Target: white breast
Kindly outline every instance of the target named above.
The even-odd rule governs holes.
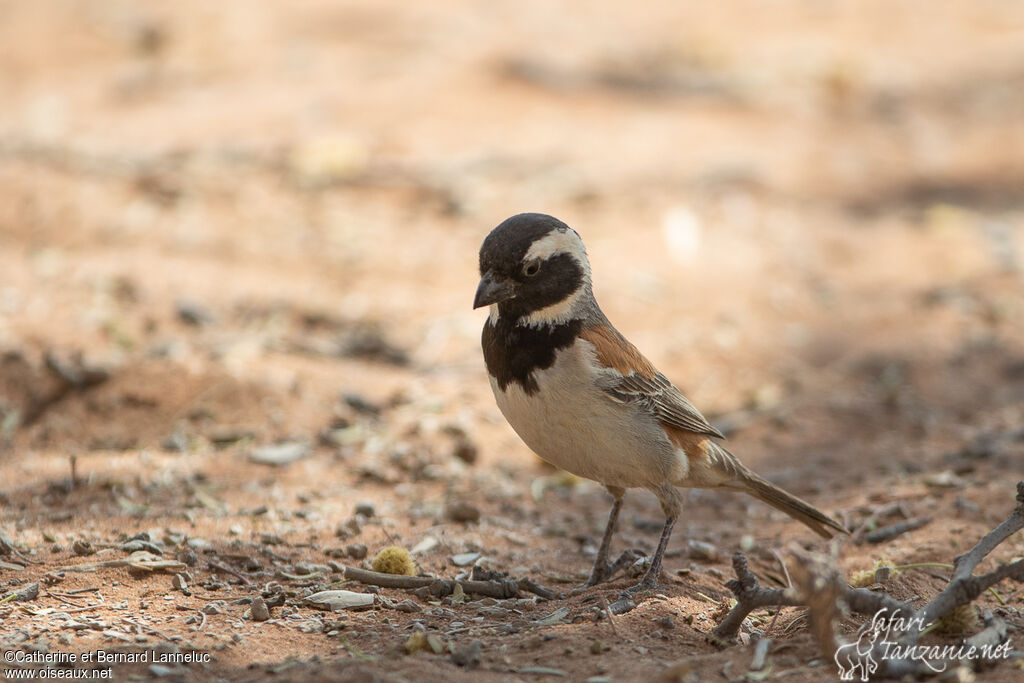
[[[528,396],[517,383],[510,383],[503,392],[491,376],[491,383],[498,406],[512,427],[528,446],[546,461],[569,472],[607,485],[623,487],[653,487],[665,481],[680,480],[685,476],[688,464],[685,455],[677,452],[654,419],[638,405],[618,402],[600,388],[602,373],[614,372],[598,368],[594,363],[593,345],[578,339],[575,344],[559,352],[552,367],[533,373],[540,390]]]

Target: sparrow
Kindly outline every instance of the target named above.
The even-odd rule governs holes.
[[[757,475],[715,440],[725,438],[672,383],[611,324],[593,296],[591,270],[583,242],[577,232],[555,217],[537,213],[522,213],[507,219],[487,234],[479,253],[480,280],[472,307],[491,307],[482,332],[483,357],[497,406],[519,437],[540,457],[556,467],[602,484],[614,499],[595,562],[585,587],[604,582],[637,558],[625,552],[614,564],[608,561],[610,545],[626,488],[644,488],[656,494],[665,516],[663,531],[644,577],[629,592],[656,588],[666,547],[682,508],[681,488],[715,488],[744,492],[790,515],[826,539],[848,530],[822,512]]]

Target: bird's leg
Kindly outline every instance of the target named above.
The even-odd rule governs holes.
[[[633,594],[645,590],[651,590],[657,587],[662,568],[662,562],[673,528],[678,516],[677,514],[671,514],[667,517],[658,546],[651,560],[650,566],[639,584],[627,590],[628,593]]]
[[[621,506],[624,489],[615,489],[609,488],[609,492],[614,496],[613,504],[609,514],[607,525],[590,576],[582,587],[590,587],[606,581],[632,563],[639,557],[636,550],[627,550],[613,563],[608,563],[608,554]]]

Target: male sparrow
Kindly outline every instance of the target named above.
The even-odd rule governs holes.
[[[723,437],[682,393],[612,326],[593,297],[589,262],[580,236],[560,220],[547,215],[526,212],[505,220],[486,237],[479,253],[480,280],[473,307],[491,306],[482,334],[483,354],[492,389],[501,412],[522,440],[543,459],[564,470],[603,484],[614,499],[597,557],[586,587],[605,581],[633,559],[626,554],[613,564],[608,561],[609,545],[626,488],[646,488],[656,494],[666,517],[660,540],[644,578],[631,591],[656,587],[666,546],[681,509],[682,497],[677,488],[723,488],[747,493],[797,519],[827,539],[833,531],[847,533],[841,525],[812,506],[759,477],[713,439]]]

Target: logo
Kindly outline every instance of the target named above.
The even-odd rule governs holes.
[[[857,631],[857,640],[841,645],[836,651],[834,656],[840,679],[846,681],[858,679],[864,683],[878,670],[880,661],[899,660],[919,662],[935,673],[943,673],[951,662],[978,660],[993,660],[1009,658],[1012,645],[1009,639],[998,645],[988,644],[980,646],[966,643],[926,645],[899,642],[900,635],[915,631],[918,636],[929,630],[932,624],[925,624],[920,617],[902,617],[897,613],[889,614],[889,608],[882,608]]]
[[[870,628],[872,623],[865,623],[857,633],[858,637],[856,641],[843,644],[835,652],[834,659],[837,665],[841,680],[853,680],[859,671],[861,681],[868,681],[870,675],[876,672],[879,666],[873,655],[875,643],[881,635],[880,631]]]

